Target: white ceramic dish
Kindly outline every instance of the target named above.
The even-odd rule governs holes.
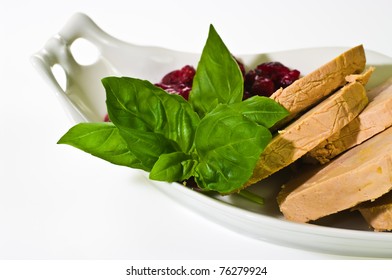
[[[75,123],[85,121],[102,121],[106,112],[105,95],[100,79],[108,75],[139,77],[156,83],[164,74],[188,64],[196,66],[199,58],[199,54],[187,53],[160,48],[133,45],[116,39],[104,32],[88,17],[82,14],[75,14],[61,30],[58,34],[49,39],[42,49],[31,57],[33,64],[60,100],[67,114]],[[279,212],[274,198],[284,177],[286,170],[249,189],[266,197],[266,205],[260,206],[237,196],[219,197],[209,196],[193,191],[178,184],[171,184],[151,181],[150,183],[179,203],[194,210],[205,217],[243,234],[259,239],[287,246],[328,253],[366,257],[392,257],[392,233],[379,233],[371,231],[356,212],[348,212],[326,218],[315,224],[298,224],[284,220]],[[309,72],[333,58],[347,49],[337,47],[294,50],[264,54],[238,56],[249,66],[266,61],[280,61],[287,65],[301,70],[302,75]],[[368,87],[373,87],[392,75],[392,58],[370,51],[366,51],[368,64],[377,68]],[[74,46],[81,38],[86,40],[94,47],[98,54],[95,60],[86,65],[81,65]],[[60,76],[53,71],[56,67],[63,68],[65,84],[61,86]],[[91,50],[84,54],[91,54]]]

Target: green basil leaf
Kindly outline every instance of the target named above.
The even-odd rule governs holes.
[[[243,95],[243,77],[238,65],[233,57],[212,25],[211,25],[206,43],[199,61],[189,97],[189,101],[201,117],[215,108],[219,104],[228,104],[241,102]]]
[[[199,120],[198,116],[187,101],[180,96],[169,94],[163,90],[144,80],[125,77],[108,77],[101,80],[106,90],[107,100],[106,102],[110,119],[120,130],[136,130],[154,133],[162,135],[166,139],[174,141],[177,145],[176,150],[185,152],[189,152],[192,148],[194,140],[194,136]]]
[[[58,144],[67,144],[82,150],[95,156],[115,164],[140,169],[147,170],[148,168],[128,149],[128,145],[121,136],[117,128],[111,123],[79,123],[73,127],[64,135],[61,138],[58,142]]]
[[[276,123],[284,118],[289,115],[289,112],[282,106],[271,98],[260,96],[254,96],[249,98],[242,102],[238,103],[231,104],[230,107],[236,110],[241,113],[248,118],[260,125],[270,128],[276,124]]]
[[[146,167],[145,171],[151,171],[151,170],[158,159],[162,154],[171,153],[175,151],[175,143],[162,135],[157,133],[134,129],[123,129],[125,130],[120,130],[120,134],[128,145],[129,150],[135,155],[142,164]]]
[[[252,174],[260,155],[272,137],[269,128],[288,114],[286,110],[270,98],[254,97],[242,102],[244,82],[242,74],[237,63],[211,24],[208,38],[199,62],[188,102],[180,96],[170,94],[147,81],[128,77],[109,77],[102,79],[107,98],[106,102],[109,116],[112,123],[97,123],[79,124],[70,129],[58,142],[71,145],[113,163],[149,171],[151,179],[171,182],[185,180],[193,176],[201,188],[225,194],[240,190]]]
[[[165,181],[171,182],[182,181],[189,178],[193,175],[195,165],[198,163],[190,157],[192,156],[179,152],[175,152],[168,154],[162,154],[156,162],[151,171],[149,177],[154,180]]]
[[[229,106],[227,105],[220,105],[208,114],[202,119],[196,132],[195,143],[196,150],[199,158],[199,164],[196,168],[195,180],[200,187],[206,190],[213,190],[223,194],[227,194],[240,189],[251,176],[261,153],[272,138],[270,131],[266,128],[257,124]]]

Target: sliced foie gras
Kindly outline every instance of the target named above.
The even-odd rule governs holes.
[[[390,192],[377,199],[374,201],[365,202],[359,205],[356,209],[359,210],[361,214],[370,226],[376,231],[392,231],[392,190]]]
[[[351,122],[329,138],[321,143],[307,154],[306,158],[312,158],[323,164],[329,161],[336,156],[352,147],[357,145],[370,138],[376,134],[384,130],[392,125],[392,78],[368,93],[369,103],[365,109]]]
[[[372,75],[375,70],[375,67],[369,67],[367,70],[362,73],[358,74],[352,74],[345,77],[345,80],[348,82],[359,82],[364,85],[366,85],[370,79]]]
[[[373,200],[383,195],[392,189],[392,127],[370,139],[346,152],[325,165],[317,166],[313,165],[311,169],[302,173],[294,179],[288,182],[283,188],[278,195],[277,200],[281,211],[288,220],[303,222],[313,221],[325,216],[353,207],[364,201]]]
[[[261,155],[251,177],[245,186],[255,183],[267,177],[292,163],[346,125],[356,117],[363,109],[366,105],[368,101],[365,88],[361,83],[355,82],[346,85],[342,88],[303,115],[274,136]]]
[[[291,113],[286,119],[279,123],[279,127],[293,118],[299,113],[309,108],[333,92],[338,88],[347,83],[346,76],[357,73],[360,73],[364,70],[366,62],[366,58],[363,46],[359,45],[343,53],[314,71],[306,75],[284,89],[282,89],[277,91],[270,97],[279,103]]]

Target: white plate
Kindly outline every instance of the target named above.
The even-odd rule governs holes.
[[[156,47],[137,46],[119,40],[102,31],[90,18],[82,14],[75,14],[61,30],[58,34],[49,39],[44,48],[31,57],[33,64],[58,97],[69,117],[76,123],[84,121],[102,121],[106,113],[105,93],[100,81],[103,77],[111,75],[136,77],[158,82],[164,74],[188,64],[196,66],[200,55],[175,51]],[[266,198],[266,205],[260,206],[237,196],[218,197],[210,196],[185,188],[181,185],[150,181],[153,185],[176,201],[206,217],[231,229],[254,238],[292,247],[328,253],[368,257],[392,257],[392,233],[380,233],[371,231],[357,212],[347,212],[320,220],[315,224],[298,224],[284,220],[277,207],[275,198],[286,172],[291,172],[287,169],[250,188],[251,191],[258,193]],[[264,54],[238,56],[249,66],[253,66],[264,61],[279,61],[290,67],[299,69],[305,75],[349,48],[332,47],[294,50]],[[372,87],[392,76],[392,58],[367,50],[366,52],[368,65],[376,66],[376,71],[368,87]],[[78,45],[82,43],[81,39],[87,40],[93,49],[83,51]],[[82,61],[84,56],[91,55],[95,51],[98,55],[87,65]],[[65,77],[63,82],[60,73],[57,68],[64,70]]]

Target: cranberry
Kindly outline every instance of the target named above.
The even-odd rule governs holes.
[[[287,87],[300,77],[300,73],[298,70],[291,70],[279,62],[268,62],[260,64],[255,68],[246,72],[244,64],[239,60],[233,56],[239,67],[244,78],[244,88],[243,99],[246,99],[256,95],[269,97],[278,89]],[[180,69],[172,71],[165,75],[160,82],[155,84],[157,86],[171,94],[176,94],[181,95],[184,99],[188,100],[190,91],[191,91],[194,77],[196,72],[195,68],[189,65],[186,65]],[[110,121],[110,120],[107,114],[104,118],[105,123]]]
[[[271,94],[281,87],[284,88],[291,84],[299,78],[300,72],[297,70],[291,70],[279,62],[268,62],[257,65],[255,69],[248,71],[245,75],[244,85],[245,89],[246,95],[244,93],[244,99],[248,98],[254,95],[260,95],[269,97]]]
[[[256,69],[260,70],[265,76],[275,77],[281,75],[283,75],[289,72],[290,70],[282,64],[279,62],[265,62],[267,63],[263,63],[257,66]]]
[[[161,83],[154,84],[163,89],[167,92],[171,94],[176,94],[181,95],[184,99],[188,100],[190,91],[192,87],[185,84],[169,84],[169,85]]]
[[[289,72],[280,79],[280,86],[284,88],[290,85],[296,80],[299,78],[300,74],[301,73],[297,70],[293,70]]]
[[[195,71],[194,67],[187,65],[185,66],[179,70],[175,70],[165,75],[162,79],[161,83],[168,85],[178,84],[182,84],[191,85],[196,71]]]
[[[243,98],[244,100],[250,97],[257,95],[269,97],[278,89],[287,87],[299,78],[300,72],[297,70],[291,70],[280,62],[268,62],[257,65],[257,67],[246,72],[244,64],[239,60],[233,56],[239,67],[244,78],[244,93]],[[178,70],[175,70],[165,75],[159,83],[155,84],[157,86],[172,94],[178,94],[183,96],[187,101],[191,90],[193,80],[196,70],[191,66],[187,65]]]
[[[275,90],[275,85],[272,79],[268,76],[262,75],[262,71],[256,68],[257,69],[251,70],[245,75],[244,85],[245,91],[249,93],[246,97],[244,94],[244,99],[246,99],[252,96],[256,95],[265,96],[269,97]]]
[[[246,90],[250,91],[253,84],[256,79],[257,75],[256,70],[251,70],[247,72],[244,77],[244,84],[245,90]]]
[[[264,96],[268,97],[272,95],[273,92],[274,94],[275,88],[274,82],[269,78],[265,77],[259,77],[259,78],[255,80],[251,88],[251,93],[254,95]]]
[[[253,96],[255,95],[251,94],[251,92],[247,90],[244,90],[243,96],[243,100],[245,100]]]
[[[157,86],[172,94],[177,94],[183,96],[187,101],[188,99],[192,84],[194,76],[196,71],[194,67],[187,65],[180,69],[172,71],[164,76],[160,82],[155,84]]]

